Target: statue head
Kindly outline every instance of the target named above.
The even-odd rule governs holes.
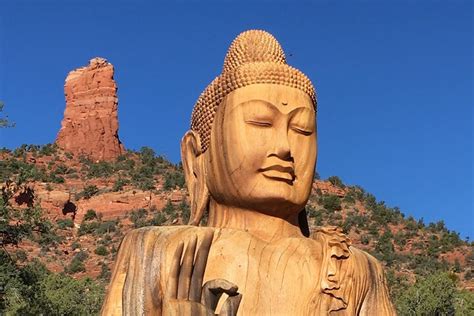
[[[298,70],[286,64],[284,52],[274,37],[265,31],[253,30],[240,34],[231,45],[226,56],[222,73],[201,94],[193,110],[190,129],[182,139],[181,151],[186,180],[191,198],[191,213],[190,224],[198,225],[212,198],[218,204],[241,208],[283,218],[300,213],[300,220],[306,221],[304,207],[310,194],[317,154],[316,135],[316,95],[310,80]]]

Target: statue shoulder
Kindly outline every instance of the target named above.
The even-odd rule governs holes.
[[[203,234],[208,231],[214,228],[192,226],[186,225],[182,225],[180,226],[149,226],[136,229],[132,230],[126,234],[122,241],[122,245],[128,243],[132,240],[136,243],[137,241],[144,242],[151,242],[171,240],[185,236],[190,235],[199,235]]]
[[[321,243],[327,259],[338,260],[342,265],[353,266],[353,275],[365,275],[369,278],[374,279],[378,275],[383,274],[383,268],[381,263],[374,257],[368,253],[352,245],[350,238],[345,234],[343,232],[341,228],[334,226],[328,226],[326,227],[318,227],[313,233],[311,237]]]

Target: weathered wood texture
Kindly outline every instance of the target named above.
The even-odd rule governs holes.
[[[310,194],[317,153],[316,120],[316,100],[313,86],[304,74],[286,64],[282,49],[271,35],[262,31],[248,31],[240,35],[232,44],[225,61],[223,73],[210,84],[200,97],[194,108],[191,127],[182,140],[182,160],[191,201],[191,226],[141,228],[130,233],[122,241],[108,293],[102,311],[103,315],[292,315],[394,315],[381,265],[371,256],[351,246],[350,240],[335,227],[324,227],[310,234],[304,209]],[[207,212],[207,227],[192,226],[199,224]]]

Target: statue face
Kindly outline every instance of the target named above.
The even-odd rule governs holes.
[[[235,90],[226,96],[215,115],[211,136],[210,146],[206,152],[206,181],[212,198],[221,204],[255,210],[275,216],[283,217],[298,213],[304,207],[310,194],[317,152],[316,137],[315,114],[310,97],[299,89],[273,84],[254,84]]]

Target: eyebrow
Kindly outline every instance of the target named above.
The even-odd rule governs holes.
[[[278,107],[272,103],[268,101],[260,99],[251,99],[237,104],[237,106],[245,106],[251,103],[256,102],[264,105],[272,111],[274,112],[278,112],[285,115],[290,115],[295,112],[301,111],[303,109],[307,109],[307,107],[301,106],[299,106],[294,109],[286,114],[282,113]]]

